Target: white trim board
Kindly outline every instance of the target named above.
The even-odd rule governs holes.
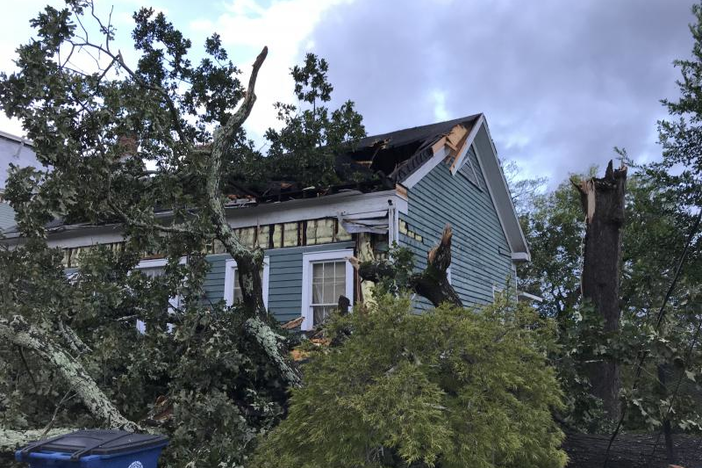
[[[425,176],[445,159],[448,155],[449,151],[445,145],[441,149],[436,152],[430,159],[426,161],[408,177],[401,183],[408,189],[410,189],[415,185]]]
[[[232,306],[233,302],[234,286],[233,281],[235,277],[235,271],[237,268],[237,264],[235,260],[230,258],[225,261],[225,276],[224,293],[223,297],[227,306]],[[265,255],[264,260],[262,278],[262,291],[264,304],[267,309],[268,307],[269,286],[270,278],[270,257]]]
[[[473,125],[467,137],[464,145],[456,159],[451,170],[452,175],[455,175],[465,162],[466,157],[468,153],[468,149],[472,146],[476,136],[485,119],[484,114],[480,114],[479,116]]]
[[[354,254],[353,249],[341,249],[307,253],[303,253],[302,295],[301,314],[304,318],[301,328],[303,330],[311,330],[313,327],[313,317],[311,309],[312,295],[311,280],[312,282],[312,263],[322,261],[345,260],[345,268],[346,282],[345,295],[349,300],[352,306],[354,297],[353,291],[354,277],[354,270],[349,260]]]
[[[407,201],[398,195],[394,189],[380,192],[365,193],[351,192],[310,199],[293,200],[285,202],[266,204],[239,209],[227,210],[227,220],[232,228],[249,227],[263,225],[284,223],[325,218],[336,218],[340,215],[348,216],[357,213],[365,213],[374,211],[387,210],[391,204],[402,213],[407,213]]]
[[[521,261],[530,261],[531,257],[526,239],[520,225],[518,216],[512,200],[510,192],[500,164],[495,146],[489,131],[486,119],[482,126],[483,132],[476,137],[476,143],[474,147],[482,171],[492,199],[505,234],[513,254],[521,253],[526,255],[526,259]],[[491,158],[478,152],[478,143],[480,139],[484,144],[486,140],[491,153]]]
[[[388,210],[392,205],[398,213],[407,213],[408,202],[394,190],[364,193],[353,191],[311,199],[302,199],[227,210],[227,220],[233,229],[325,218],[336,218],[340,215],[347,216],[371,211]],[[123,240],[121,225],[101,226],[87,226],[66,226],[59,232],[49,234],[47,244],[51,247],[69,248],[84,247],[100,244],[119,242]],[[15,237],[4,241],[11,245],[22,244],[26,239]]]

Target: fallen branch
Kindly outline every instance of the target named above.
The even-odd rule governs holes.
[[[40,440],[44,438],[50,438],[76,431],[76,428],[60,428],[52,429],[45,433],[43,429],[37,429],[20,431],[0,428],[0,460],[7,460],[14,459],[14,452],[34,441]]]
[[[45,327],[31,325],[19,315],[14,315],[10,319],[0,318],[0,338],[8,341],[25,349],[31,350],[43,359],[56,370],[76,393],[89,411],[107,427],[132,431],[140,429],[137,424],[125,418],[102,391],[80,363],[42,331]]]

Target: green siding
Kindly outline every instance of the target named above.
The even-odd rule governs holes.
[[[341,242],[320,245],[301,247],[294,247],[266,250],[264,254],[270,258],[269,289],[268,305],[269,309],[279,321],[284,322],[297,318],[301,315],[302,293],[302,259],[304,253],[353,248],[354,242]],[[213,303],[223,299],[224,295],[225,264],[230,255],[209,255],[207,259],[212,265],[205,282],[206,298]]]
[[[416,264],[418,269],[426,268],[427,252],[439,242],[445,224],[449,223],[453,229],[451,274],[453,285],[465,305],[483,304],[493,301],[493,286],[504,287],[507,279],[513,275],[513,265],[509,247],[491,199],[474,153],[471,148],[469,155],[478,175],[478,186],[459,173],[452,175],[447,164],[441,163],[408,191],[408,214],[400,214],[400,219],[406,222],[410,231],[421,236],[421,241],[400,233],[400,243],[410,247],[416,255]],[[417,309],[426,309],[430,303],[418,297],[416,304]]]

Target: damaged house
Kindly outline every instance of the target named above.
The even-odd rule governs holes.
[[[323,190],[301,186],[293,181],[277,182],[262,192],[232,186],[227,212],[229,222],[243,243],[264,248],[263,294],[268,308],[282,323],[297,320],[303,330],[311,329],[336,307],[341,295],[353,302],[360,300],[367,291],[350,261],[352,257],[364,260],[385,254],[393,242],[413,250],[419,270],[425,268],[428,251],[439,242],[445,225],[453,227],[452,256],[449,279],[464,305],[487,303],[516,276],[516,263],[530,260],[528,247],[520,227],[484,115],[478,115],[364,138],[350,152],[336,157],[340,165],[383,175],[370,182],[346,181]],[[66,269],[75,269],[81,252],[98,244],[107,244],[117,249],[123,241],[120,225],[56,224],[50,226],[49,245],[63,249]],[[211,268],[206,281],[207,300],[232,304],[241,297],[236,262],[214,241],[207,252]],[[146,258],[138,266],[147,274],[159,275],[167,261],[161,258]],[[415,305],[419,310],[429,305],[418,297]]]

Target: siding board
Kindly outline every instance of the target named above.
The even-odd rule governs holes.
[[[452,256],[452,284],[466,306],[488,303],[493,301],[493,285],[503,287],[514,272],[510,256],[504,253],[510,250],[491,199],[474,153],[471,147],[468,157],[476,169],[478,180],[477,185],[459,173],[452,175],[447,164],[439,164],[420,181],[408,191],[408,214],[400,214],[400,219],[406,222],[410,231],[423,237],[421,241],[400,232],[400,243],[410,248],[415,254],[415,262],[418,270],[426,267],[427,252],[439,242],[445,224],[450,223],[453,229]],[[415,297],[415,308],[423,310],[431,306],[426,299]]]
[[[353,248],[354,242],[349,241],[309,246],[272,249],[265,250],[265,255],[269,257],[270,264],[268,305],[269,309],[279,321],[285,322],[300,316],[302,300],[302,258],[304,253]],[[225,254],[207,256],[207,261],[210,262],[211,267],[204,284],[207,299],[213,303],[223,299],[224,293],[225,264],[229,256]]]

